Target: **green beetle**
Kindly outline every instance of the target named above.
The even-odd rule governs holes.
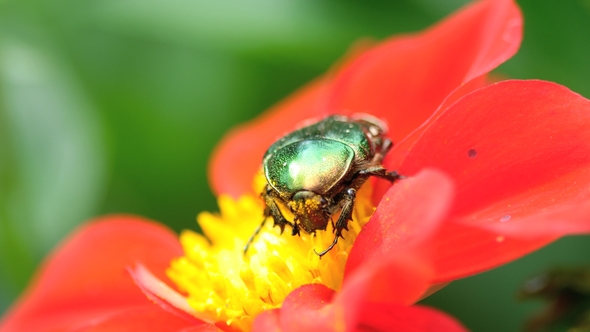
[[[351,116],[333,115],[289,133],[270,146],[263,157],[263,166],[267,184],[261,195],[266,205],[262,223],[248,241],[244,249],[246,251],[269,217],[273,218],[275,226],[279,226],[282,234],[286,225],[292,226],[292,236],[299,235],[300,230],[310,233],[326,229],[329,221],[333,223],[335,235],[332,244],[324,250],[316,254],[321,257],[331,250],[336,244],[343,230],[348,230],[348,223],[352,216],[356,192],[371,175],[393,182],[402,177],[395,172],[388,172],[381,164],[384,157],[392,146],[392,142],[385,137],[386,127],[380,120],[365,114],[357,114]],[[288,208],[294,215],[294,221],[286,220],[278,205]],[[334,225],[331,215],[339,210],[342,212]]]

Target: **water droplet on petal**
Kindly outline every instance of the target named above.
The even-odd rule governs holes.
[[[500,222],[506,222],[510,220],[511,219],[511,215],[505,215],[500,218]]]
[[[477,155],[477,151],[475,149],[472,149],[468,150],[468,156],[471,158],[475,158]]]

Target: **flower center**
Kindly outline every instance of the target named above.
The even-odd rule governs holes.
[[[353,217],[338,244],[321,259],[314,251],[320,252],[332,243],[334,236],[331,222],[325,231],[317,231],[315,235],[302,232],[300,236],[291,236],[288,229],[281,236],[279,227],[273,227],[273,220],[269,218],[250,246],[248,252],[244,254],[244,245],[262,221],[264,205],[258,197],[247,195],[236,200],[223,195],[218,198],[220,214],[203,212],[196,218],[205,236],[192,231],[181,232],[180,241],[186,255],[172,261],[167,274],[186,295],[190,306],[213,321],[224,322],[229,326],[242,330],[249,330],[255,316],[264,311],[280,307],[286,296],[297,287],[312,283],[321,283],[334,290],[340,290],[346,262],[353,242],[363,225],[368,221],[374,210],[371,198],[371,187],[368,182],[357,194]],[[292,216],[285,213],[287,219],[292,220]],[[335,221],[338,215],[333,215]]]

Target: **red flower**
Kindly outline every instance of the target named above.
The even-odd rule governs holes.
[[[424,168],[437,168],[452,178],[456,191],[450,210],[428,246],[430,260],[435,267],[434,282],[445,282],[480,272],[510,261],[549,243],[566,234],[590,232],[590,192],[588,188],[590,177],[590,117],[588,100],[555,83],[539,81],[506,81],[488,85],[487,73],[515,53],[520,44],[522,21],[518,7],[510,0],[489,0],[474,3],[436,26],[418,35],[393,38],[357,56],[334,74],[324,76],[259,118],[236,129],[224,139],[210,165],[212,186],[217,193],[230,193],[236,196],[248,191],[265,149],[278,137],[304,119],[332,114],[370,113],[388,121],[389,135],[396,144],[384,162],[385,167],[411,177]],[[348,274],[366,259],[395,254],[398,245],[382,237],[390,234],[379,231],[391,222],[382,198],[390,196],[385,186],[376,193],[377,212],[359,236],[347,267]],[[379,249],[375,248],[375,238],[385,242]]]
[[[129,330],[148,331],[181,331],[232,330],[222,322],[212,326],[174,307],[174,301],[165,302],[147,289],[148,296],[161,306],[153,304],[132,280],[127,269],[139,262],[161,279],[165,280],[163,272],[172,258],[183,254],[175,235],[157,223],[131,216],[114,216],[91,222],[76,232],[49,258],[28,290],[7,315],[0,325],[0,331],[125,331]],[[349,278],[341,292],[337,293],[321,284],[304,285],[291,293],[282,304],[282,309],[263,312],[254,323],[254,330],[261,331],[286,330],[340,330],[338,326],[347,326],[350,331],[355,327],[379,330],[419,331],[426,330],[449,331],[465,331],[462,326],[447,316],[430,308],[406,305],[417,300],[429,286],[429,268],[408,254],[390,258],[377,264],[366,264],[362,270]],[[450,190],[450,183],[435,172],[426,172],[399,189],[393,196],[400,213],[409,205],[405,197],[426,199],[428,204],[438,200],[437,194],[448,196],[448,192],[430,191],[429,185],[434,181],[438,183],[437,187]],[[416,221],[422,224],[435,223],[440,213],[429,211]],[[145,282],[140,279],[139,284],[145,286]]]
[[[217,193],[237,196],[249,193],[265,149],[278,137],[292,129],[300,120],[332,114],[369,113],[388,121],[392,140],[397,143],[385,161],[385,167],[410,177],[392,186],[376,181],[375,202],[378,208],[359,234],[348,258],[341,290],[336,292],[320,283],[304,285],[287,294],[280,309],[263,311],[252,324],[258,330],[302,330],[314,328],[329,330],[378,329],[462,331],[462,327],[444,314],[424,307],[412,306],[433,284],[448,282],[511,261],[564,235],[590,231],[590,171],[590,101],[556,84],[542,81],[508,81],[487,85],[487,73],[515,53],[521,41],[521,16],[514,2],[507,0],[485,0],[473,4],[424,33],[390,39],[350,59],[335,73],[322,77],[259,119],[234,130],[222,143],[211,163],[212,184]],[[172,258],[183,254],[174,236],[160,226],[131,217],[112,217],[107,221],[88,224],[51,257],[31,287],[0,325],[1,331],[44,330],[99,330],[120,329],[197,331],[204,329],[229,328],[223,321],[211,326],[190,315],[175,301],[143,281],[142,268],[132,273],[157,306],[150,304],[124,269],[140,262],[164,281],[163,272]]]

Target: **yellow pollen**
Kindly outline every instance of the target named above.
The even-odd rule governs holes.
[[[301,231],[301,236],[291,236],[288,225],[281,236],[279,227],[273,227],[273,221],[270,217],[245,254],[244,245],[262,221],[264,205],[259,197],[248,195],[235,200],[223,195],[218,198],[220,214],[204,212],[198,215],[197,220],[203,231],[204,235],[188,230],[181,233],[180,239],[185,255],[172,261],[167,274],[185,294],[190,306],[213,321],[223,322],[235,329],[246,331],[251,329],[254,317],[264,311],[280,307],[286,296],[297,287],[312,283],[321,283],[334,290],[341,288],[345,264],[355,238],[375,210],[371,200],[371,187],[369,182],[357,192],[353,219],[348,225],[349,231],[343,231],[344,239],[340,238],[337,245],[321,259],[313,252],[325,250],[335,238],[330,222],[326,231],[317,231],[315,236]],[[337,214],[331,217],[336,222]],[[262,183],[258,177],[255,183]],[[291,215],[284,215],[291,220]]]

